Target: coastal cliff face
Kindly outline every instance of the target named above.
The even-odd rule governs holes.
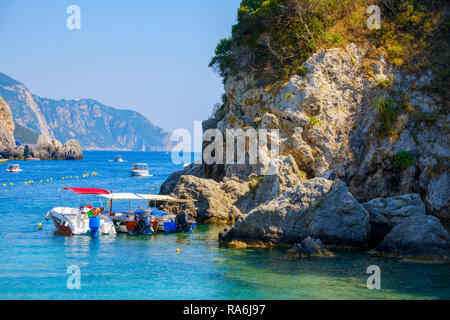
[[[19,159],[28,158],[29,156],[43,160],[81,160],[83,156],[81,145],[75,140],[69,140],[63,145],[56,139],[51,139],[46,135],[39,136],[36,147],[28,145],[22,146],[16,146],[15,139],[13,135],[14,131],[14,123],[11,111],[8,105],[0,95],[0,155],[4,158],[9,159],[7,158]]]
[[[367,51],[352,44],[346,47],[323,50],[311,56],[303,65],[307,73],[303,76],[295,75],[287,81],[260,88],[252,74],[239,74],[228,78],[225,86],[226,104],[216,112],[216,118],[205,122],[206,128],[218,128],[224,135],[227,128],[279,129],[281,164],[275,176],[262,176],[254,165],[193,165],[171,176],[161,188],[161,192],[198,201],[186,210],[200,221],[224,222],[237,220],[235,226],[221,235],[223,241],[294,243],[308,237],[320,238],[324,244],[346,246],[375,248],[394,227],[399,234],[399,227],[389,226],[378,240],[371,232],[379,227],[376,223],[371,223],[369,211],[359,204],[374,199],[415,193],[414,199],[420,199],[412,207],[423,206],[424,212],[449,220],[449,185],[448,160],[450,155],[448,125],[449,117],[442,107],[446,102],[420,88],[429,83],[434,76],[431,71],[416,76],[407,74],[387,63],[382,56],[372,59],[367,58]],[[433,250],[448,258],[448,232],[439,228],[442,240]],[[438,225],[427,230],[438,230],[440,222],[417,218],[409,222],[415,225],[404,228],[420,230],[420,223]],[[386,108],[395,108],[394,116],[385,119]],[[186,208],[168,205],[167,210],[178,212]],[[414,256],[414,251],[406,247],[404,256]],[[422,251],[415,256],[426,256]],[[432,235],[421,233],[424,238]]]
[[[76,138],[85,150],[117,150],[146,151],[167,150],[170,145],[170,137],[169,133],[155,125],[142,115],[134,111],[117,109],[104,105],[97,101],[91,99],[69,100],[56,100],[40,97],[32,94],[25,85],[5,75],[0,72],[0,93],[9,104],[15,121],[22,126],[32,130],[37,133],[53,137],[61,141],[65,141]]]
[[[373,60],[366,58],[366,51],[351,45],[347,47],[325,50],[315,54],[303,64],[308,73],[303,77],[294,76],[278,88],[257,88],[252,77],[243,75],[230,77],[226,85],[226,93],[229,103],[224,110],[219,110],[217,127],[222,130],[235,127],[271,128],[280,130],[281,154],[293,156],[300,170],[304,171],[310,178],[320,176],[330,170],[347,183],[351,192],[361,203],[374,198],[410,193],[421,193],[429,212],[449,219],[449,184],[448,161],[450,154],[448,143],[450,137],[448,132],[449,116],[443,109],[444,101],[419,89],[433,79],[431,71],[418,76],[407,75],[387,64],[381,56]],[[395,118],[384,120],[384,108],[395,108]],[[390,121],[391,131],[384,130],[385,121]],[[433,121],[432,126],[426,119],[431,117]],[[389,87],[380,85],[388,82]]]
[[[14,130],[14,124],[12,116],[11,111],[6,103],[0,95],[0,147],[6,148],[7,147],[11,147],[15,145],[14,140],[13,134]]]

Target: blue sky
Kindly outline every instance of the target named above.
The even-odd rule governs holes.
[[[210,114],[214,103],[219,102],[223,89],[220,77],[207,67],[219,39],[230,35],[232,26],[236,21],[236,15],[240,0],[133,0],[125,1],[79,0],[66,1],[62,0],[0,0],[0,71],[25,84],[32,93],[45,97],[58,99],[91,98],[114,107],[139,111],[155,123],[170,131],[179,128],[193,129],[193,120],[205,120]],[[67,7],[72,4],[81,7],[81,30],[70,30],[66,28],[66,21],[69,16],[66,12]]]

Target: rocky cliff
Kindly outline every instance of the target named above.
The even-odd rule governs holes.
[[[449,118],[446,103],[441,97],[422,89],[433,79],[432,70],[414,75],[405,73],[386,62],[382,55],[369,59],[368,49],[352,44],[346,47],[323,50],[312,55],[303,65],[306,72],[303,76],[295,75],[285,81],[266,86],[260,86],[252,73],[230,75],[225,85],[226,103],[216,114],[216,119],[208,120],[207,127],[218,128],[225,135],[226,128],[280,129],[280,166],[275,176],[262,176],[257,167],[249,165],[193,165],[171,176],[161,188],[161,192],[198,200],[196,205],[185,209],[200,220],[215,221],[237,220],[235,227],[221,236],[225,241],[240,240],[247,242],[296,243],[309,236],[320,239],[325,245],[334,245],[376,248],[383,252],[394,251],[400,256],[425,256],[423,247],[418,251],[413,249],[421,240],[406,240],[406,230],[418,230],[422,228],[440,235],[420,232],[421,239],[442,239],[428,244],[437,257],[448,257],[448,234],[436,218],[426,216],[425,212],[445,220],[450,218],[448,161],[450,155],[448,126]],[[416,194],[423,209],[420,217],[407,217],[401,227],[391,225],[380,231],[375,222],[370,221],[370,211],[359,204],[375,198],[387,198],[404,194]],[[395,235],[411,245],[399,250],[393,242]],[[376,241],[370,229],[383,233]],[[176,207],[167,207],[175,212],[183,209]]]
[[[14,129],[14,124],[10,108],[0,95],[0,147],[11,147],[15,146],[15,143],[13,135]]]
[[[40,97],[32,94],[25,85],[11,78],[4,74],[0,73],[0,93],[9,104],[14,118],[17,123],[39,134],[43,134],[61,141],[77,138],[84,150],[133,150],[137,151],[168,150],[170,143],[169,133],[155,125],[142,115],[133,111],[116,109],[102,104],[92,99],[70,100],[56,100]]]
[[[13,135],[14,131],[14,123],[11,111],[8,105],[0,95],[0,155],[7,160],[8,158],[19,159],[28,158],[29,156],[41,159],[42,160],[81,160],[83,156],[81,147],[78,141],[72,139],[68,141],[63,145],[57,140],[51,139],[46,135],[39,136],[36,147],[28,145],[20,146],[16,146],[15,139]]]

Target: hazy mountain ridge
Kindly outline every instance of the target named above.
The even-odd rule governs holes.
[[[11,78],[4,74],[0,73],[0,93],[10,106],[15,121],[22,126],[39,133],[46,134],[59,140],[65,141],[71,139],[77,139],[85,150],[122,150],[145,151],[168,150],[170,145],[170,137],[168,132],[154,124],[140,113],[130,110],[122,110],[107,106],[93,99],[58,100],[41,97],[32,94],[25,85]]]

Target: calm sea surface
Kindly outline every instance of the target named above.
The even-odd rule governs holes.
[[[350,253],[337,253],[335,258],[293,260],[285,259],[285,250],[271,250],[257,249],[235,250],[218,247],[217,234],[223,227],[199,225],[192,234],[158,234],[154,236],[131,236],[123,235],[93,239],[87,236],[64,237],[54,233],[54,224],[44,219],[45,213],[53,207],[68,203],[77,203],[77,198],[65,192],[60,197],[58,189],[65,186],[100,187],[117,192],[157,193],[156,187],[160,186],[171,172],[181,169],[183,165],[173,165],[168,153],[155,153],[123,152],[125,163],[108,162],[117,152],[85,152],[85,161],[17,161],[25,171],[18,173],[6,173],[6,164],[0,164],[0,205],[1,209],[0,236],[0,299],[450,299],[450,265],[403,262],[397,260],[372,257],[368,254]],[[381,269],[381,290],[369,290],[366,286],[367,277],[366,270],[369,265],[378,265]],[[146,178],[132,178],[127,172],[133,162],[148,162],[153,176]],[[81,290],[71,290],[67,288],[67,268],[73,265],[79,266],[81,273]],[[81,176],[93,172],[99,172],[86,178]],[[37,230],[40,222],[44,225],[42,230]],[[128,207],[128,203],[116,205]],[[131,205],[137,207],[140,203],[136,202]],[[87,199],[88,203],[98,199]]]

